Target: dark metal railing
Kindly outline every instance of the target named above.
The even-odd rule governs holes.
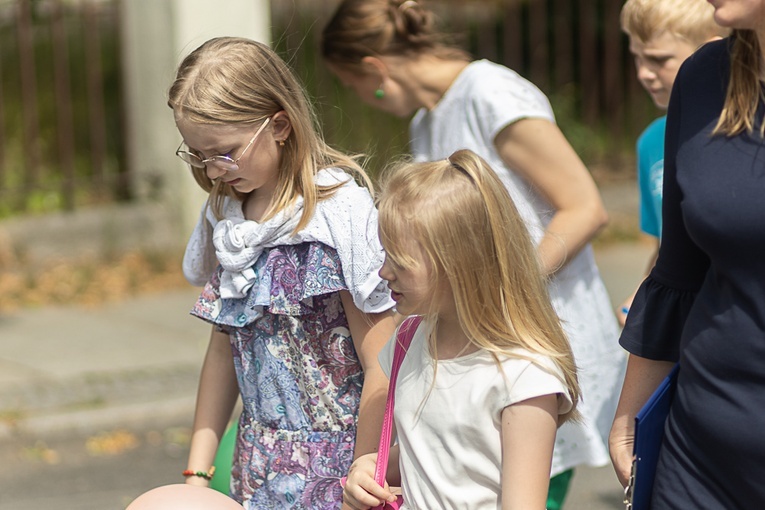
[[[76,209],[99,203],[131,199],[130,178],[124,155],[119,10],[121,0],[0,0],[0,219],[11,215]],[[636,135],[658,113],[637,83],[626,40],[619,28],[620,2],[605,0],[428,0],[448,30],[464,35],[469,50],[478,58],[487,58],[507,65],[533,81],[550,96],[562,128],[585,159],[603,155],[596,152],[629,151]],[[271,0],[273,45],[293,65],[315,99],[329,143],[353,151],[371,152],[376,169],[407,149],[406,120],[390,118],[363,105],[335,81],[319,58],[317,44],[320,32],[339,0]]]
[[[626,36],[620,31],[619,16],[622,2],[607,0],[424,0],[448,32],[463,36],[464,44],[476,58],[487,58],[510,67],[539,86],[550,98],[560,125],[585,160],[622,159],[632,151],[635,138],[651,119],[660,115],[637,82]],[[378,166],[407,144],[398,137],[406,137],[406,122],[387,119],[340,91],[318,56],[316,45],[320,32],[337,5],[338,0],[292,0],[288,2],[271,0],[275,45],[303,78],[311,93],[317,100],[329,142],[358,151],[366,151],[368,146],[379,157]],[[383,140],[392,140],[394,147],[381,146]]]
[[[0,0],[0,218],[19,213],[41,213],[58,210],[71,210],[85,205],[113,201],[129,195],[125,166],[122,162],[121,84],[119,77],[118,4],[116,0],[81,0],[77,2],[57,0]]]

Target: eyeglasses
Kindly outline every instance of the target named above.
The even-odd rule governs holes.
[[[185,162],[195,168],[206,168],[207,163],[212,164],[218,168],[227,172],[237,171],[239,169],[238,162],[246,153],[260,134],[265,128],[271,119],[271,117],[267,117],[264,121],[239,156],[235,160],[227,155],[217,155],[204,159],[192,152],[183,149],[185,142],[182,142],[176,152],[176,155]]]

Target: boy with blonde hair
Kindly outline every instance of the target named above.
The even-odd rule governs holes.
[[[713,17],[714,7],[705,0],[627,0],[621,10],[621,28],[629,37],[631,52],[635,60],[637,78],[649,94],[657,107],[665,111],[668,106],[671,90],[680,66],[696,49],[708,41],[727,36],[729,31],[716,24]],[[650,272],[656,260],[661,232],[661,212],[664,148],[664,136],[666,117],[662,116],[651,123],[638,138],[637,145],[638,180],[640,196],[640,227],[642,232],[656,239],[656,248],[649,262],[646,273]],[[619,320],[623,326],[634,296],[634,292],[617,310]]]

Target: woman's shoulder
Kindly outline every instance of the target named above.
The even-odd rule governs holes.
[[[732,42],[729,37],[708,42],[699,47],[691,56],[687,61],[700,63],[713,62],[718,62],[722,60],[729,60],[730,43]]]
[[[500,88],[507,89],[509,85],[515,88],[526,89],[541,93],[538,87],[515,71],[503,65],[484,59],[474,61],[466,67],[461,76],[466,87],[476,90],[490,90]]]
[[[520,75],[515,71],[503,65],[487,59],[480,59],[472,62],[465,68],[464,72],[465,76],[477,77],[490,76],[496,76],[514,79],[515,78],[520,78]]]
[[[542,117],[553,121],[554,115],[547,96],[534,84],[516,72],[502,65],[486,60],[479,60],[467,67],[472,68],[470,80],[466,80],[467,84],[462,89],[461,96],[469,101],[477,111],[484,115],[499,116],[501,123],[523,117]],[[513,119],[506,119],[504,114],[509,115]]]
[[[706,43],[693,53],[681,66],[677,79],[682,82],[684,86],[694,83],[700,85],[714,85],[717,81],[723,88],[726,87],[730,66],[730,40],[727,38]],[[720,80],[715,80],[716,76]]]
[[[719,115],[728,85],[730,70],[730,44],[729,39],[722,39],[705,44],[683,63],[679,70],[674,86],[676,90],[673,94],[679,101],[678,106],[684,110],[684,117],[691,115],[683,122],[689,125],[704,125]],[[682,107],[687,104],[687,108]]]

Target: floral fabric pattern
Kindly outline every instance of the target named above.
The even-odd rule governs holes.
[[[221,299],[219,289],[220,267],[206,286],[192,313],[218,326],[229,334],[243,404],[232,471],[231,495],[247,509],[337,509],[341,506],[342,490],[338,480],[346,474],[352,462],[358,409],[363,381],[363,372],[354,347],[338,290],[346,290],[339,258],[334,249],[320,243],[304,243],[299,245],[274,247],[263,253],[253,268],[256,275],[255,284],[243,299]]]

